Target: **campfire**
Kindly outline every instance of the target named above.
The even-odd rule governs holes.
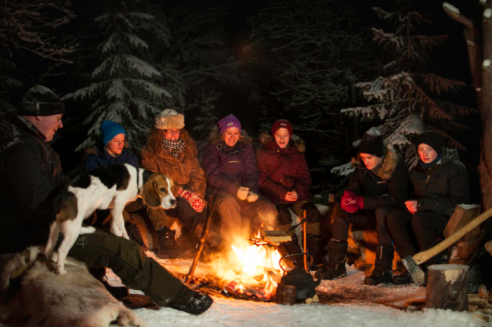
[[[221,280],[222,291],[226,295],[244,299],[255,299],[265,301],[273,301],[277,286],[282,275],[282,270],[279,265],[279,261],[281,256],[276,248],[277,243],[269,241],[268,237],[262,238],[259,231],[258,234],[249,241],[238,238],[231,247],[231,251],[221,255],[223,256],[212,262],[213,269]]]

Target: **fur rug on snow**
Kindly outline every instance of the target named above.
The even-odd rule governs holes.
[[[147,327],[146,323],[131,310],[127,308],[107,291],[103,284],[94,278],[88,271],[84,264],[68,257],[66,264],[67,274],[61,275],[54,274],[51,270],[52,265],[45,260],[38,259],[45,257],[39,256],[37,261],[28,270],[22,278],[20,289],[14,296],[10,296],[7,302],[0,304],[0,318],[17,321],[16,327],[20,319],[28,322],[24,326],[49,327],[63,326],[80,327],[106,327],[111,325]]]

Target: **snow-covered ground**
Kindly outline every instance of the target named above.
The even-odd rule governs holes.
[[[363,285],[364,273],[353,269],[349,268],[348,277],[334,281],[323,281],[317,290],[322,297],[323,304],[297,304],[293,306],[288,306],[271,303],[245,301],[219,296],[214,296],[214,304],[208,311],[199,316],[195,316],[169,308],[149,309],[138,309],[134,311],[152,327],[161,326],[239,327],[264,326],[288,327],[292,326],[327,327],[367,327],[374,326],[379,327],[404,326],[421,327],[425,326],[444,327],[487,326],[469,313],[427,309],[423,311],[408,312],[380,304],[405,299],[422,297],[425,293],[425,289],[416,285],[404,286],[369,286]],[[159,260],[162,265],[179,274],[186,274],[192,261],[185,260],[171,261]],[[200,264],[196,272],[198,276],[206,274],[207,266]]]

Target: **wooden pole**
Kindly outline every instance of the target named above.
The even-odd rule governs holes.
[[[303,210],[303,220],[304,220],[302,228],[303,230],[303,252],[306,254],[308,253],[307,246],[307,229],[306,214],[306,210]],[[308,255],[303,255],[304,263],[304,267],[307,273],[308,271],[309,273],[308,269],[307,260],[307,256]]]
[[[443,265],[433,265],[428,268],[428,279],[426,291],[426,308],[443,309],[450,309],[454,311],[468,311],[468,291],[469,267],[465,265],[458,265],[447,264]]]
[[[216,201],[211,197],[208,201],[213,201],[213,204],[211,209],[208,213],[208,215],[202,233],[201,237],[199,241],[199,246],[195,256],[193,260],[192,266],[191,266],[189,271],[185,278],[185,284],[188,284],[191,279],[193,275],[204,247],[205,242],[207,238],[213,212],[215,208]]]

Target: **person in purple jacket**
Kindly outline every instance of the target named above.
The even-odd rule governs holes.
[[[215,209],[220,218],[220,234],[224,248],[234,243],[235,238],[242,235],[242,223],[241,216],[246,217],[254,228],[262,226],[266,230],[273,230],[275,226],[277,211],[274,205],[264,197],[258,194],[259,184],[258,170],[254,152],[251,142],[251,138],[241,134],[241,122],[232,114],[218,121],[218,128],[214,128],[209,139],[210,143],[205,147],[203,155],[203,167],[209,188],[206,192],[215,194]]]

